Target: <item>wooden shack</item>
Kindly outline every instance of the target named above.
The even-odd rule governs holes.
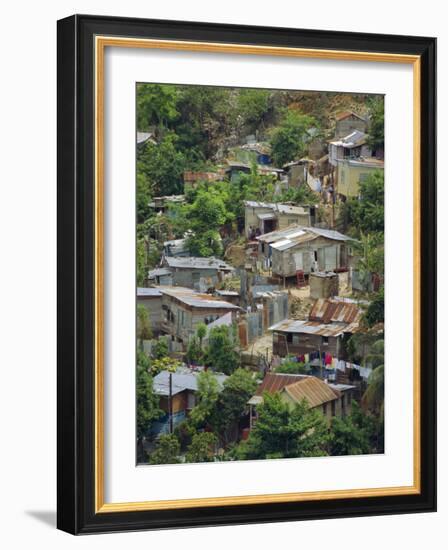
[[[273,337],[273,353],[282,357],[289,355],[302,355],[317,352],[322,355],[323,352],[328,353],[333,357],[344,360],[346,352],[342,339],[358,330],[361,316],[361,310],[357,301],[336,297],[326,300],[322,299],[316,300],[307,320],[300,320],[288,319],[280,322],[270,327]]]
[[[259,250],[261,258],[266,257],[270,259],[269,263],[274,274],[284,278],[296,276],[297,271],[302,271],[306,275],[315,272],[322,272],[348,269],[349,263],[349,254],[350,250],[348,244],[353,239],[336,231],[312,227],[294,226],[283,232],[275,232],[257,237],[260,244]]]
[[[245,201],[245,234],[248,239],[252,239],[256,236],[272,232],[278,230],[283,230],[294,224],[299,224],[303,226],[310,226],[314,224],[315,208],[307,205],[301,206],[286,204],[268,203],[257,201]]]
[[[339,275],[333,272],[315,272],[309,274],[310,295],[311,299],[328,298],[339,295]]]
[[[195,334],[197,326],[201,323],[208,325],[219,319],[228,313],[231,313],[232,321],[235,321],[240,308],[233,304],[208,294],[203,294],[193,291],[192,289],[180,287],[158,287],[162,295],[161,316],[161,328],[162,332],[170,336],[172,341],[178,343],[182,349],[185,349],[191,336]]]
[[[275,373],[267,373],[255,394],[248,402],[250,409],[250,428],[254,426],[258,418],[257,407],[262,403],[264,394],[279,394],[282,400],[292,408],[305,399],[309,408],[319,410],[330,421],[333,416],[345,416],[350,414],[352,401],[355,387],[350,385],[334,384],[329,384],[317,377],[307,375]]]
[[[137,305],[142,305],[148,310],[150,324],[153,334],[157,335],[161,331],[162,308],[162,294],[157,288],[145,288],[139,287],[137,290]]]
[[[165,256],[162,261],[162,267],[169,269],[171,276],[171,284],[178,286],[204,291],[214,287],[220,282],[224,281],[225,276],[233,272],[234,268],[229,264],[218,258],[212,257],[207,258],[197,257]]]
[[[355,130],[362,132],[366,132],[367,128],[367,121],[361,116],[352,111],[342,111],[336,115],[335,120],[335,137],[341,137],[347,135]]]

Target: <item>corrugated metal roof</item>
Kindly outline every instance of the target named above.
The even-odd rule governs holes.
[[[284,239],[279,241],[275,242],[271,245],[273,249],[280,250],[285,250],[293,246],[294,246],[294,241],[293,241],[289,239]]]
[[[175,257],[167,256],[164,260],[167,265],[172,268],[191,269],[212,269],[224,271],[233,271],[234,267],[219,259],[214,257],[205,258],[201,257]]]
[[[149,140],[153,142],[154,143],[156,143],[156,140],[154,138],[154,134],[150,132],[137,132],[137,144],[139,145]]]
[[[288,394],[295,403],[299,403],[305,398],[310,408],[316,407],[328,402],[333,401],[339,398],[339,393],[317,377],[310,376],[292,384],[286,385],[282,391]]]
[[[309,320],[312,321],[322,322],[326,324],[335,322],[340,323],[345,323],[349,324],[359,322],[362,313],[359,305],[351,300],[347,302],[340,299],[335,299],[331,298],[316,300],[309,315]]]
[[[268,331],[301,334],[310,334],[328,337],[337,337],[347,332],[352,332],[349,325],[345,323],[333,323],[327,324],[311,321],[307,321],[290,319],[286,319],[268,328]]]
[[[359,331],[359,325],[362,314],[362,311],[357,302],[353,300],[337,297],[332,298],[316,300],[312,308],[307,321],[302,320],[286,319],[270,327],[270,331],[301,334],[312,334],[316,335],[337,337],[345,333],[353,333]]]
[[[160,297],[163,295],[162,294],[159,289],[155,288],[146,288],[140,287],[138,288],[137,289],[137,297]]]
[[[330,382],[329,387],[336,391],[340,392],[344,392],[344,391],[356,389],[356,386],[352,385],[344,384],[335,384],[331,383]]]
[[[360,157],[353,159],[344,159],[344,162],[348,162],[349,165],[356,166],[360,166],[364,167],[373,168],[384,169],[384,160],[379,159],[371,157]]]
[[[345,241],[352,241],[355,240],[337,231],[328,229],[324,229],[315,227],[311,227],[306,229],[315,234],[332,240]]]
[[[260,396],[265,392],[271,393],[275,393],[280,391],[286,386],[297,382],[303,378],[307,378],[307,375],[292,374],[274,373],[267,373],[264,378],[262,382],[258,387],[256,391],[255,395]]]
[[[351,149],[351,148],[358,147],[366,143],[367,138],[367,134],[358,130],[354,130],[346,136],[335,140],[330,141],[331,144],[335,146],[340,147]]]
[[[148,278],[151,279],[152,279],[158,276],[164,276],[172,274],[172,271],[168,268],[157,268],[148,272]]]
[[[251,288],[252,297],[257,298],[262,297],[265,295],[267,296],[272,295],[272,296],[276,295],[280,292],[287,293],[287,291],[280,290],[280,285],[272,285],[265,284],[267,285],[253,285]]]
[[[283,239],[290,238],[292,235],[297,234],[298,231],[306,231],[308,228],[302,226],[297,224],[292,224],[287,228],[280,230],[278,230],[258,236],[257,240],[268,243],[275,242]]]
[[[343,119],[350,117],[348,116],[353,116],[363,121],[365,121],[365,119],[356,113],[352,111],[346,110],[348,111],[343,111],[337,114],[335,118],[338,121],[345,120]]]
[[[197,381],[198,376],[203,369],[194,370],[182,367],[172,374],[172,396],[185,390],[197,391],[198,388]],[[169,381],[170,373],[167,371],[162,371],[153,378],[153,385],[155,393],[162,396],[169,396]],[[222,389],[225,380],[227,376],[220,373],[214,374],[214,375],[220,389]]]
[[[272,243],[270,246],[274,249],[282,251],[299,245],[313,240],[317,238],[317,235],[307,231],[303,231],[300,233],[296,233],[292,236],[286,239]]]
[[[207,294],[202,294],[187,288],[182,287],[164,286],[159,286],[158,288],[162,294],[169,296],[191,307],[215,309],[240,310],[241,309],[237,306],[228,302],[221,300],[217,297]]]
[[[309,211],[310,207],[308,206],[286,204],[274,203],[268,203],[257,201],[251,201],[249,200],[244,202],[245,207],[254,208],[263,208],[272,210],[274,212],[278,212],[284,214],[303,215],[307,215]]]
[[[335,230],[325,229],[314,227],[305,227],[298,224],[293,224],[286,229],[278,230],[258,236],[257,240],[270,244],[273,248],[277,248],[287,244],[287,240],[289,240],[291,244],[286,248],[306,242],[310,241],[318,237],[322,237],[330,240],[346,242],[347,241],[353,241],[353,239]]]

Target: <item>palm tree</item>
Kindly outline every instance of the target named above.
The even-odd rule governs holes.
[[[380,366],[384,364],[384,339],[377,339],[371,346],[370,351],[366,358],[365,362],[369,365],[371,365],[373,369],[375,369]]]
[[[381,365],[374,369],[369,379],[368,386],[362,398],[362,403],[363,407],[370,410],[381,418],[384,418],[384,365]]]
[[[199,323],[196,330],[196,336],[198,337],[199,341],[200,349],[202,354],[202,344],[203,340],[207,333],[207,326],[203,323]]]
[[[359,256],[359,260],[357,266],[361,280],[367,291],[371,275],[375,273],[379,275],[382,275],[384,271],[384,246],[381,234],[375,233],[364,233],[361,231],[360,239],[353,243],[353,247]]]

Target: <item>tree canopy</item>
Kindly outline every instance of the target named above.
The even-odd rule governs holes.
[[[329,435],[327,423],[321,412],[309,408],[305,400],[299,403],[292,408],[282,400],[278,393],[273,394],[265,393],[263,397],[263,403],[257,407],[258,417],[255,425],[250,434],[248,440],[241,443],[237,451],[240,458],[251,459],[287,458],[317,456],[325,456],[327,452],[327,447]]]
[[[368,105],[371,115],[369,127],[369,131],[368,144],[373,150],[384,149],[384,96],[374,96],[368,100]]]
[[[175,464],[180,462],[180,443],[175,434],[167,434],[165,435],[161,435],[157,441],[156,448],[153,452],[149,454],[149,464]]]
[[[143,352],[139,351],[137,355],[136,397],[137,405],[137,437],[139,440],[147,435],[151,422],[157,419],[161,416],[162,412],[159,407],[159,398],[155,393],[153,389],[153,383],[152,376],[148,373],[149,365],[149,360]]]
[[[230,374],[239,366],[240,362],[239,356],[236,350],[236,344],[234,336],[232,332],[232,327],[221,325],[211,328],[208,338],[208,345],[205,357],[205,364],[211,367],[216,371],[226,374]]]
[[[359,198],[352,198],[348,199],[346,206],[349,224],[359,231],[370,232],[384,232],[384,171],[377,170],[367,176],[365,180],[360,182],[359,187]]]
[[[287,109],[284,114],[281,124],[273,130],[271,137],[271,155],[276,165],[281,166],[290,161],[295,160],[303,156],[307,147],[308,130],[315,123],[314,119],[295,110]]]

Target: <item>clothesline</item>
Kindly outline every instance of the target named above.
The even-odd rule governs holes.
[[[358,371],[363,379],[366,380],[370,377],[373,369],[368,367],[364,367],[360,365],[333,357],[329,352],[313,352],[309,353],[303,354],[294,357],[293,360],[306,365],[314,364],[314,366],[321,366],[329,370],[338,370],[342,372],[353,369]]]

